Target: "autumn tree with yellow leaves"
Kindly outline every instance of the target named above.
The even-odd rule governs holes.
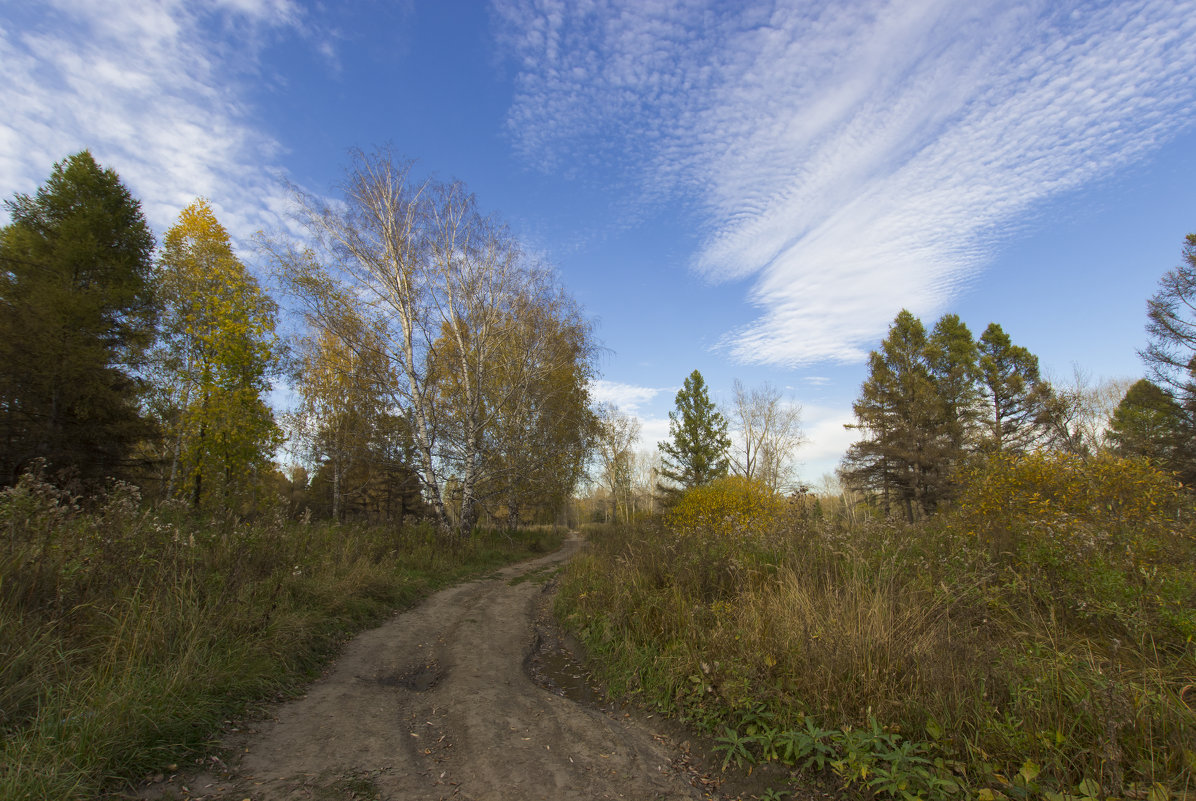
[[[164,304],[157,355],[157,375],[160,388],[159,409],[166,435],[167,494],[185,497],[195,509],[227,508],[249,499],[269,470],[281,435],[265,398],[279,363],[280,343],[275,331],[277,306],[233,252],[229,237],[207,201],[200,198],[182,211],[176,224],[167,232],[158,261],[159,291]]]

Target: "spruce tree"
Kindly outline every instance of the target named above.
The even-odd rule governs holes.
[[[728,474],[730,464],[729,453],[731,441],[727,431],[727,422],[710,399],[704,379],[698,370],[694,370],[685,380],[682,388],[675,397],[675,411],[670,412],[670,439],[658,444],[662,459],[661,475],[671,484],[661,484],[658,488],[667,495],[673,494],[677,491],[707,484]]]
[[[129,473],[133,449],[151,430],[138,411],[143,383],[138,379],[144,353],[152,341],[157,307],[151,285],[153,237],[137,202],[113,170],[101,168],[86,150],[55,164],[51,176],[33,197],[19,194],[5,203],[11,222],[0,231],[0,483],[10,483],[36,459],[44,459],[52,470],[71,470],[82,480]]]

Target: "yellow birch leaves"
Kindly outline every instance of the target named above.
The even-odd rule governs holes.
[[[267,472],[280,435],[264,396],[270,389],[269,377],[278,364],[279,345],[275,330],[277,307],[233,253],[228,234],[206,201],[200,198],[182,211],[176,224],[166,233],[159,261],[159,284],[166,307],[162,332],[165,372],[171,379],[172,418],[167,426],[173,447],[170,489],[197,507],[212,505],[223,507],[239,498],[244,500]]]

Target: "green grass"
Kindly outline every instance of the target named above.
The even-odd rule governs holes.
[[[87,799],[178,763],[212,745],[223,721],[266,699],[289,694],[318,671],[352,635],[443,586],[555,548],[562,537],[556,532],[483,533],[463,543],[445,543],[428,527],[393,528],[296,524],[272,519],[252,523],[196,521],[176,509],[143,507],[132,488],[118,486],[103,505],[86,512],[52,488],[30,479],[0,495],[0,799]]]
[[[591,552],[576,558],[563,574],[557,614],[583,640],[610,689],[690,722],[715,737],[728,766],[770,761],[831,775],[843,784],[885,797],[1150,798],[1180,797],[1196,789],[1196,692],[1184,688],[1196,680],[1196,526],[1188,497],[1162,494],[1134,507],[1123,497],[1114,520],[1100,485],[1078,505],[1074,484],[1108,482],[1146,494],[1141,473],[1128,467],[1057,464],[1042,473],[1059,482],[1060,471],[1084,470],[1056,496],[1023,475],[975,488],[974,504],[915,526],[880,521],[856,526],[794,514],[756,529],[676,532],[666,521],[591,535]],[[999,495],[1001,514],[978,515],[987,493]]]

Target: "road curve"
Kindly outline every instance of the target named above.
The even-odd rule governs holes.
[[[611,716],[542,689],[529,679],[523,665],[533,645],[533,620],[542,583],[516,579],[552,569],[572,556],[583,542],[573,533],[557,553],[502,569],[490,577],[442,590],[411,610],[355,638],[322,679],[311,685],[304,697],[282,705],[237,747],[241,757],[221,775],[192,776],[185,797],[263,801],[301,799],[336,801],[355,799],[459,799],[516,801],[522,799],[701,799],[685,772],[671,767],[677,752],[635,721]]]

